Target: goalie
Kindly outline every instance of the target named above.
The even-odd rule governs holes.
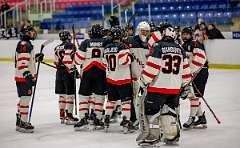
[[[141,77],[138,81],[142,88],[146,88],[146,91],[141,99],[139,114],[140,113],[139,119],[141,131],[143,131],[139,135],[136,140],[139,145],[150,144],[150,145],[155,144],[162,140],[166,143],[174,143],[178,141],[180,136],[180,131],[178,123],[178,116],[175,110],[179,103],[179,95],[181,87],[185,86],[186,84],[190,82],[191,77],[189,65],[187,62],[186,55],[184,51],[178,44],[174,42],[175,36],[175,30],[171,27],[167,27],[163,32],[163,38],[159,44],[155,44],[153,53],[147,60],[145,68],[143,69]]]

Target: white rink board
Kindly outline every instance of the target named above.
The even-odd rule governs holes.
[[[35,133],[31,134],[27,134],[17,133],[15,130],[15,116],[17,100],[17,95],[14,80],[13,82],[14,70],[14,63],[0,63],[0,83],[0,109],[1,113],[0,124],[0,147],[3,148],[56,148],[138,148],[135,142],[136,133],[126,135],[119,133],[120,129],[119,126],[115,125],[110,129],[110,133],[104,133],[103,131],[91,132],[74,132],[73,127],[69,126],[61,125],[58,118],[58,102],[57,97],[54,93],[54,88],[55,70],[41,64],[39,78],[32,117],[32,122],[35,127]],[[206,108],[206,114],[208,121],[208,128],[203,130],[196,130],[182,131],[179,146],[172,146],[170,147],[182,148],[239,148],[240,142],[239,138],[240,132],[240,93],[238,93],[240,81],[240,70],[210,70],[210,74],[208,84],[207,84],[205,97],[212,108],[223,123],[219,126]],[[189,114],[188,100],[181,101],[181,121],[183,122],[187,120],[188,112]],[[169,147],[161,144],[161,148],[169,148]]]

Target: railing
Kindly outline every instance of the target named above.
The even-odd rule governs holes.
[[[29,20],[29,16],[33,15],[31,14],[36,14],[40,15],[40,20],[46,12],[47,13],[53,14],[51,13],[55,12],[55,6],[56,0],[25,0],[22,2],[18,3],[14,6],[12,7],[8,10],[0,13],[0,23],[5,29],[8,25],[12,25],[16,26],[18,24],[22,21]]]

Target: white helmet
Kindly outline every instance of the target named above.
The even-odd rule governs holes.
[[[148,22],[144,21],[143,21],[139,23],[137,27],[137,32],[139,35],[140,39],[144,42],[146,42],[146,40],[147,36],[141,34],[141,32],[142,30],[147,31],[151,32],[150,31],[150,26]]]
[[[170,37],[174,39],[175,39],[176,35],[176,33],[173,27],[168,27],[163,31],[163,35],[166,36]]]

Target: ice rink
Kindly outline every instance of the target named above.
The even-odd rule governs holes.
[[[15,121],[16,105],[18,100],[16,90],[14,78],[14,63],[0,63],[0,111],[1,115],[0,120],[0,148],[56,148],[137,148],[135,140],[137,133],[129,134],[125,135],[120,132],[121,128],[117,125],[111,126],[109,134],[102,131],[91,132],[87,131],[83,132],[75,132],[72,126],[61,125],[58,118],[58,101],[57,97],[54,93],[55,70],[41,64],[39,78],[32,117],[32,122],[35,127],[35,132],[32,134],[19,133],[15,131]],[[215,70],[211,69],[208,82],[207,84],[205,97],[212,108],[222,122],[219,126],[207,108],[203,105],[206,111],[206,115],[208,120],[208,129],[195,129],[186,131],[182,131],[179,146],[167,146],[160,144],[161,147],[197,148],[240,148],[240,92],[240,70]],[[181,121],[183,122],[187,120],[189,109],[189,104],[188,100],[181,101]]]

